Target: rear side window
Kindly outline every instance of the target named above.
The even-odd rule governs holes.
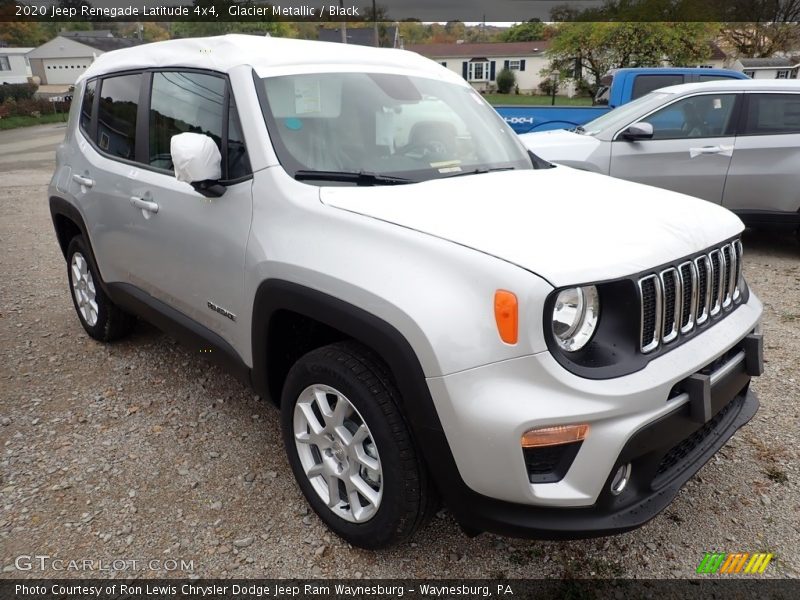
[[[149,121],[150,140],[149,145],[149,164],[154,167],[169,170],[173,169],[170,151],[170,141],[172,136],[186,132],[210,135],[222,153],[223,120],[226,82],[222,77],[191,72],[158,72],[153,74]]]
[[[137,114],[141,78],[141,74],[136,74],[104,78],[101,84],[96,142],[100,149],[114,156],[130,160],[135,160]]]
[[[762,135],[796,133],[800,133],[800,94],[753,94],[748,96],[748,107],[744,133],[752,135]]]
[[[684,76],[680,74],[648,75],[637,75],[634,81],[633,90],[631,100],[636,99],[645,95],[657,89],[665,87],[684,83]]]
[[[81,106],[80,119],[80,126],[83,131],[91,136],[91,121],[94,103],[97,81],[98,80],[90,80],[85,85]]]

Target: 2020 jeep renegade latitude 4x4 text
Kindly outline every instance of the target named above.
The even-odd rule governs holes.
[[[81,78],[49,191],[50,206],[80,323],[91,337],[107,342],[125,335],[138,315],[209,353],[280,408],[286,451],[297,482],[313,509],[336,533],[359,547],[382,547],[412,534],[443,499],[467,533],[486,531],[541,538],[587,537],[629,530],[656,516],[688,480],[758,408],[748,382],[761,371],[760,303],[742,279],[741,221],[727,210],[683,195],[551,165],[526,152],[516,136],[468,84],[438,64],[404,51],[242,36],[166,41],[101,55]]]

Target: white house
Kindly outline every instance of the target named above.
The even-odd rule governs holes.
[[[772,57],[770,58],[740,58],[733,63],[732,68],[741,71],[746,75],[754,79],[797,79],[800,68],[800,62],[796,59],[792,59],[784,57]]]
[[[137,40],[112,37],[110,32],[99,31],[95,32],[63,32],[58,36],[28,53],[27,57],[31,67],[32,75],[40,78],[40,83],[45,86],[62,85],[72,85],[91,63],[100,55],[108,51],[129,47],[142,43]]]
[[[31,69],[25,55],[30,52],[33,48],[24,48],[0,47],[0,85],[5,84],[14,84],[27,83],[28,79],[31,75]]]
[[[496,89],[496,76],[504,67],[512,70],[516,77],[516,84],[522,93],[538,92],[538,86],[543,78],[539,71],[548,67],[549,61],[545,54],[551,42],[544,40],[536,41],[504,43],[448,43],[407,45],[405,49],[418,53],[439,63],[462,76],[479,91],[490,91]]]

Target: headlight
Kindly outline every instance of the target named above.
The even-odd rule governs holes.
[[[562,290],[558,295],[556,299],[552,317],[552,329],[556,340],[560,347],[569,352],[574,352],[584,347],[590,340],[596,328],[600,309],[598,292],[596,286],[584,286]]]

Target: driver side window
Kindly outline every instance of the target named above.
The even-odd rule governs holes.
[[[673,103],[640,121],[652,124],[654,133],[652,139],[683,139],[717,137],[733,135],[734,124],[732,120],[737,94],[704,94],[685,98]]]

